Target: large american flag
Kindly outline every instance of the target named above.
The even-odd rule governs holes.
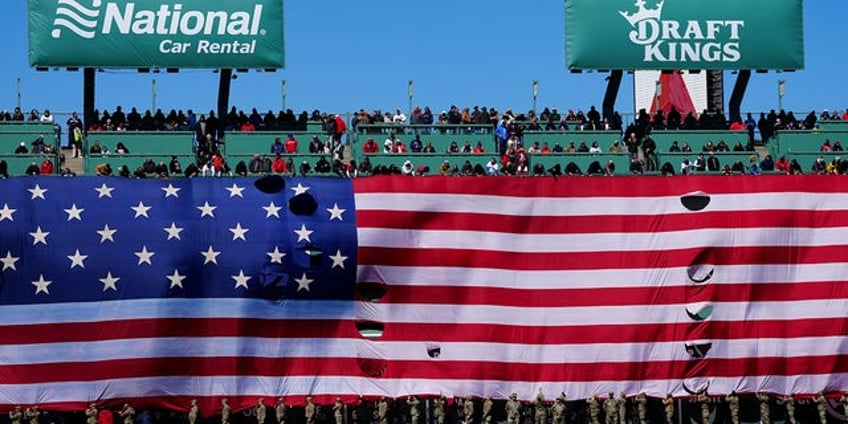
[[[297,178],[140,180],[105,178],[18,178],[0,182],[0,408],[36,404],[58,410],[122,403],[184,410],[195,397],[207,414],[226,396],[235,409],[255,405],[257,398],[284,396],[295,404],[312,394],[319,403],[365,396],[447,395],[533,398],[539,389],[552,396],[564,391],[572,400],[607,393],[687,396],[707,389],[712,395],[732,392],[812,393],[848,390],[848,301],[848,197],[837,179],[814,176],[771,177],[591,178],[447,178],[377,177],[354,180]]]

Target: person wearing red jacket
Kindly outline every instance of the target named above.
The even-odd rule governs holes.
[[[272,169],[275,174],[287,174],[288,172],[287,164],[285,158],[279,154],[275,156],[275,157],[272,163]]]
[[[342,136],[347,132],[347,126],[344,120],[341,116],[337,114],[334,119],[336,124],[335,127],[335,131],[333,137],[333,142],[332,148],[334,149],[341,144]]]
[[[48,159],[50,158],[45,158],[43,162],[41,164],[40,169],[41,175],[52,175],[54,172],[54,167],[53,163]]]
[[[298,141],[294,138],[293,134],[289,134],[287,140],[284,142],[286,153],[290,154],[294,154],[297,153],[298,147]]]
[[[368,138],[363,145],[363,153],[366,154],[373,154],[378,153],[379,149],[379,147],[375,140],[372,138]]]

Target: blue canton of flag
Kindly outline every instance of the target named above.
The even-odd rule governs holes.
[[[257,298],[269,300],[349,300],[353,298],[357,251],[354,200],[350,181],[330,179],[219,179],[129,180],[110,178],[77,178],[73,180],[52,178],[24,178],[3,181],[0,202],[0,299],[2,305],[166,298]]]

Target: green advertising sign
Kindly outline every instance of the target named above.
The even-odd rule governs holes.
[[[577,0],[565,0],[566,65],[570,69],[621,69],[630,70],[649,69],[654,70],[673,69],[802,69],[804,64],[803,17],[802,0],[716,0],[706,1],[684,0]]]
[[[120,68],[284,68],[284,52],[283,0],[28,0],[29,40],[30,66]]]

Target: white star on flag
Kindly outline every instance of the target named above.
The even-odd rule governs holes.
[[[225,187],[225,188],[230,194],[230,198],[238,196],[238,197],[243,198],[242,192],[245,190],[245,187],[239,187],[238,185],[234,183],[231,187]]]
[[[81,214],[84,210],[85,209],[77,208],[75,204],[75,202],[70,209],[64,209],[64,212],[68,214],[68,218],[67,221],[71,221],[73,219],[77,219],[75,220],[81,221]]]
[[[174,238],[178,240],[182,240],[181,239],[180,233],[185,229],[182,227],[176,227],[175,223],[172,222],[170,227],[166,227],[162,229],[168,233],[167,241],[168,240],[170,240]]]
[[[8,251],[5,257],[0,258],[0,263],[1,261],[4,267],[0,271],[4,271],[8,269],[12,269],[13,271],[17,271],[15,263],[21,258],[19,257],[13,257],[10,251]]]
[[[40,274],[39,279],[36,281],[31,282],[36,288],[35,294],[44,293],[49,295],[48,287],[53,281],[45,280],[43,274]]]
[[[134,255],[138,257],[138,261],[137,265],[141,265],[146,262],[148,265],[152,265],[151,257],[155,255],[155,252],[148,251],[145,244],[140,252],[134,252]]]
[[[214,210],[218,207],[210,205],[207,200],[203,206],[199,206],[197,207],[201,212],[200,218],[204,218],[202,217],[207,216],[214,218]]]
[[[333,208],[327,208],[326,210],[330,213],[330,217],[329,220],[331,221],[337,218],[339,221],[343,221],[343,219],[342,214],[347,210],[345,209],[341,209],[339,208],[337,203],[335,203]]]
[[[44,194],[49,190],[47,189],[42,189],[39,184],[36,184],[34,188],[28,189],[27,189],[31,194],[31,200],[33,200],[37,198],[42,198],[40,199],[46,200]]]
[[[305,227],[305,224],[302,224],[301,228],[298,230],[293,230],[296,235],[297,233],[298,237],[298,238],[297,242],[304,241],[311,242],[310,237],[310,235],[315,231],[309,230]]]
[[[36,232],[31,232],[28,234],[34,238],[33,245],[37,245],[38,243],[42,243],[47,246],[47,236],[51,233],[42,231],[41,226],[37,226]]]
[[[111,272],[107,272],[107,276],[98,280],[104,284],[103,291],[104,292],[110,289],[117,292],[116,284],[121,278],[111,276]]]
[[[232,228],[229,228],[229,231],[233,233],[233,236],[232,241],[239,239],[246,241],[245,235],[249,230],[250,229],[241,227],[240,223],[237,223],[236,227]]]
[[[149,217],[147,213],[153,207],[145,206],[141,200],[137,206],[130,207],[135,211],[135,215],[134,218],[139,218],[140,216],[144,216],[145,218],[149,218]]]
[[[212,246],[210,245],[207,251],[203,251],[199,252],[204,256],[204,262],[203,264],[205,265],[209,263],[213,263],[217,265],[217,257],[222,252],[218,251],[214,251]]]
[[[77,266],[81,268],[85,268],[84,264],[84,260],[87,259],[88,255],[82,255],[78,248],[73,255],[68,255],[67,258],[71,261],[70,270]]]
[[[303,186],[300,182],[296,187],[291,188],[294,192],[295,196],[306,193],[306,192],[311,188]]]
[[[0,221],[2,221],[8,219],[8,220],[13,222],[14,220],[12,214],[18,210],[14,209],[9,209],[8,204],[4,204],[4,206],[0,211]]]
[[[101,237],[100,243],[103,243],[108,240],[109,241],[114,242],[113,235],[118,230],[114,229],[110,229],[107,223],[102,230],[98,230],[96,231]]]
[[[333,261],[331,268],[331,269],[337,267],[337,266],[343,269],[345,268],[344,263],[344,261],[348,259],[348,257],[346,256],[342,256],[340,250],[337,250],[336,254],[328,257]]]
[[[298,292],[302,290],[310,291],[310,284],[314,282],[314,280],[312,279],[307,278],[307,276],[305,272],[304,271],[301,278],[293,280],[298,284],[298,288],[297,290]]]
[[[247,282],[253,277],[247,276],[244,274],[243,270],[240,269],[240,270],[239,274],[235,276],[230,277],[236,281],[235,287],[234,288],[236,289],[240,287],[244,287],[245,289],[249,288]]]
[[[112,198],[112,191],[116,189],[109,187],[104,183],[99,187],[94,188],[94,190],[98,192],[98,199],[100,198],[107,197]]]
[[[169,183],[167,187],[161,187],[160,189],[164,191],[165,193],[165,198],[171,197],[172,196],[178,198],[179,198],[179,194],[178,194],[181,189],[181,188],[174,187],[173,185]]]
[[[187,276],[179,274],[178,270],[175,268],[173,275],[166,275],[166,278],[170,281],[170,285],[169,289],[172,289],[176,287],[184,288],[182,282]]]
[[[270,263],[275,263],[282,264],[282,260],[286,253],[282,252],[280,252],[278,246],[275,246],[273,251],[265,253],[270,257]]]
[[[266,218],[271,218],[269,217],[273,216],[277,218],[280,218],[279,213],[279,211],[283,208],[279,206],[276,206],[274,202],[272,200],[268,206],[264,206],[262,207],[266,212]]]

